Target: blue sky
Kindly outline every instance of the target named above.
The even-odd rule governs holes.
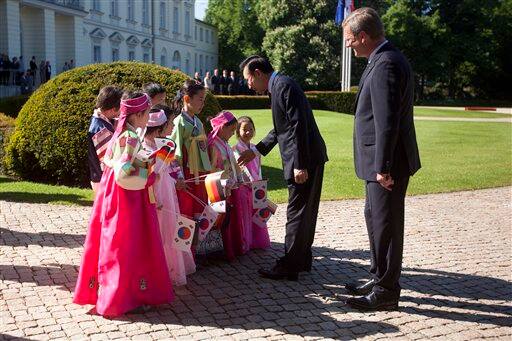
[[[203,20],[208,2],[208,0],[196,0],[195,3],[195,17],[198,19]]]

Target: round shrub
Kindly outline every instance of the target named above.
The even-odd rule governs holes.
[[[22,108],[16,121],[16,127],[6,148],[5,164],[9,172],[24,179],[58,184],[88,186],[89,178],[87,163],[87,131],[97,95],[101,87],[108,85],[116,85],[128,90],[140,89],[144,83],[157,82],[164,86],[167,93],[168,101],[172,101],[177,91],[188,77],[184,73],[156,65],[134,62],[116,62],[108,64],[94,64],[78,68],[65,72],[41,86],[30,98]],[[205,122],[205,117],[214,115],[221,109],[214,96],[208,92],[206,99],[205,108],[200,118]]]

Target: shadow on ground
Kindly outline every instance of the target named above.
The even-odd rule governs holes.
[[[45,204],[50,203],[55,204],[64,203],[73,204],[81,206],[92,206],[93,201],[86,199],[82,196],[73,194],[69,194],[51,193],[52,194],[42,193],[18,192],[3,192],[0,196],[0,200],[11,202],[24,203],[40,203]]]
[[[21,232],[3,228],[0,228],[0,246],[9,246],[16,247],[20,246],[37,245],[44,247],[55,247],[78,248],[83,246],[85,239],[85,235],[81,234],[56,233],[46,232],[33,233],[29,232]]]
[[[274,281],[260,278],[257,274],[258,267],[269,265],[281,254],[283,247],[282,243],[272,243],[272,248],[266,251],[256,250],[230,263],[213,260],[208,262],[207,266],[199,266],[197,273],[190,275],[188,286],[176,288],[176,299],[172,304],[155,307],[145,312],[127,314],[117,319],[128,321],[141,321],[153,324],[173,324],[183,326],[204,326],[218,328],[242,329],[247,331],[271,328],[288,334],[349,339],[377,333],[392,333],[399,329],[391,323],[361,319],[339,321],[335,316],[353,311],[342,302],[348,296],[342,285],[348,280],[368,277],[360,262],[368,263],[369,253],[364,250],[340,250],[314,246],[314,260],[312,273],[301,274],[300,282]],[[512,308],[505,303],[512,291],[512,282],[496,278],[419,268],[404,268],[401,313],[440,318],[448,320],[481,323],[497,326],[512,326]],[[67,290],[73,290],[77,275],[78,267],[66,264],[52,264],[48,266],[12,266],[0,265],[0,280],[35,283],[39,286],[55,285]],[[422,295],[412,297],[408,290]],[[492,304],[485,303],[480,300],[497,301]],[[46,238],[64,238],[60,235]]]

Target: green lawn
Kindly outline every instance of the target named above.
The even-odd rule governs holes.
[[[427,121],[416,121],[416,127],[421,159],[423,167],[411,180],[408,194],[421,194],[512,185],[512,125],[507,123]],[[315,111],[315,116],[321,132],[326,142],[330,161],[326,164],[322,200],[329,200],[351,198],[359,198],[364,195],[362,181],[356,178],[353,167],[352,142],[353,116],[324,111]],[[15,181],[0,176],[0,199],[20,202],[57,203],[86,205],[92,203],[92,192],[88,190]],[[263,175],[269,179],[269,195],[275,202],[287,202],[287,190],[283,179],[278,146],[263,160]],[[237,115],[249,115],[254,119],[257,130],[256,143],[270,130],[272,124],[270,110],[232,110]]]
[[[472,111],[468,111],[445,109],[440,109],[422,108],[414,107],[414,115],[419,116],[444,117],[477,118],[508,118],[512,117],[511,115],[503,113],[490,112]]]

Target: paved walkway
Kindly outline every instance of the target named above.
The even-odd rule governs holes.
[[[508,123],[512,123],[512,117],[496,118],[481,118],[459,117],[451,117],[429,116],[414,116],[414,120],[438,121],[448,121],[471,122],[489,122]]]
[[[0,340],[15,337],[30,339],[105,339],[109,338],[156,339],[180,338],[193,339],[326,339],[380,339],[384,338],[462,340],[492,337],[508,339],[512,336],[511,227],[512,222],[511,187],[494,189],[412,197],[407,199],[405,251],[402,285],[403,289],[399,311],[365,314],[352,310],[337,299],[347,297],[342,285],[349,278],[363,278],[369,257],[365,232],[362,200],[322,202],[314,250],[315,261],[313,271],[300,277],[300,282],[275,282],[259,278],[255,273],[259,266],[271,263],[281,252],[285,211],[282,204],[270,225],[271,238],[274,242],[271,250],[253,252],[232,263],[213,262],[190,277],[188,286],[177,289],[177,299],[173,304],[111,320],[88,314],[91,307],[78,306],[71,303],[90,208],[18,203],[0,201]]]
[[[415,108],[434,109],[452,110],[457,111],[466,111],[471,112],[470,110],[466,110],[466,108],[464,107],[456,107],[436,106],[415,106]],[[502,107],[496,107],[495,110],[476,110],[480,112],[501,113],[508,114],[512,114],[512,108]]]

